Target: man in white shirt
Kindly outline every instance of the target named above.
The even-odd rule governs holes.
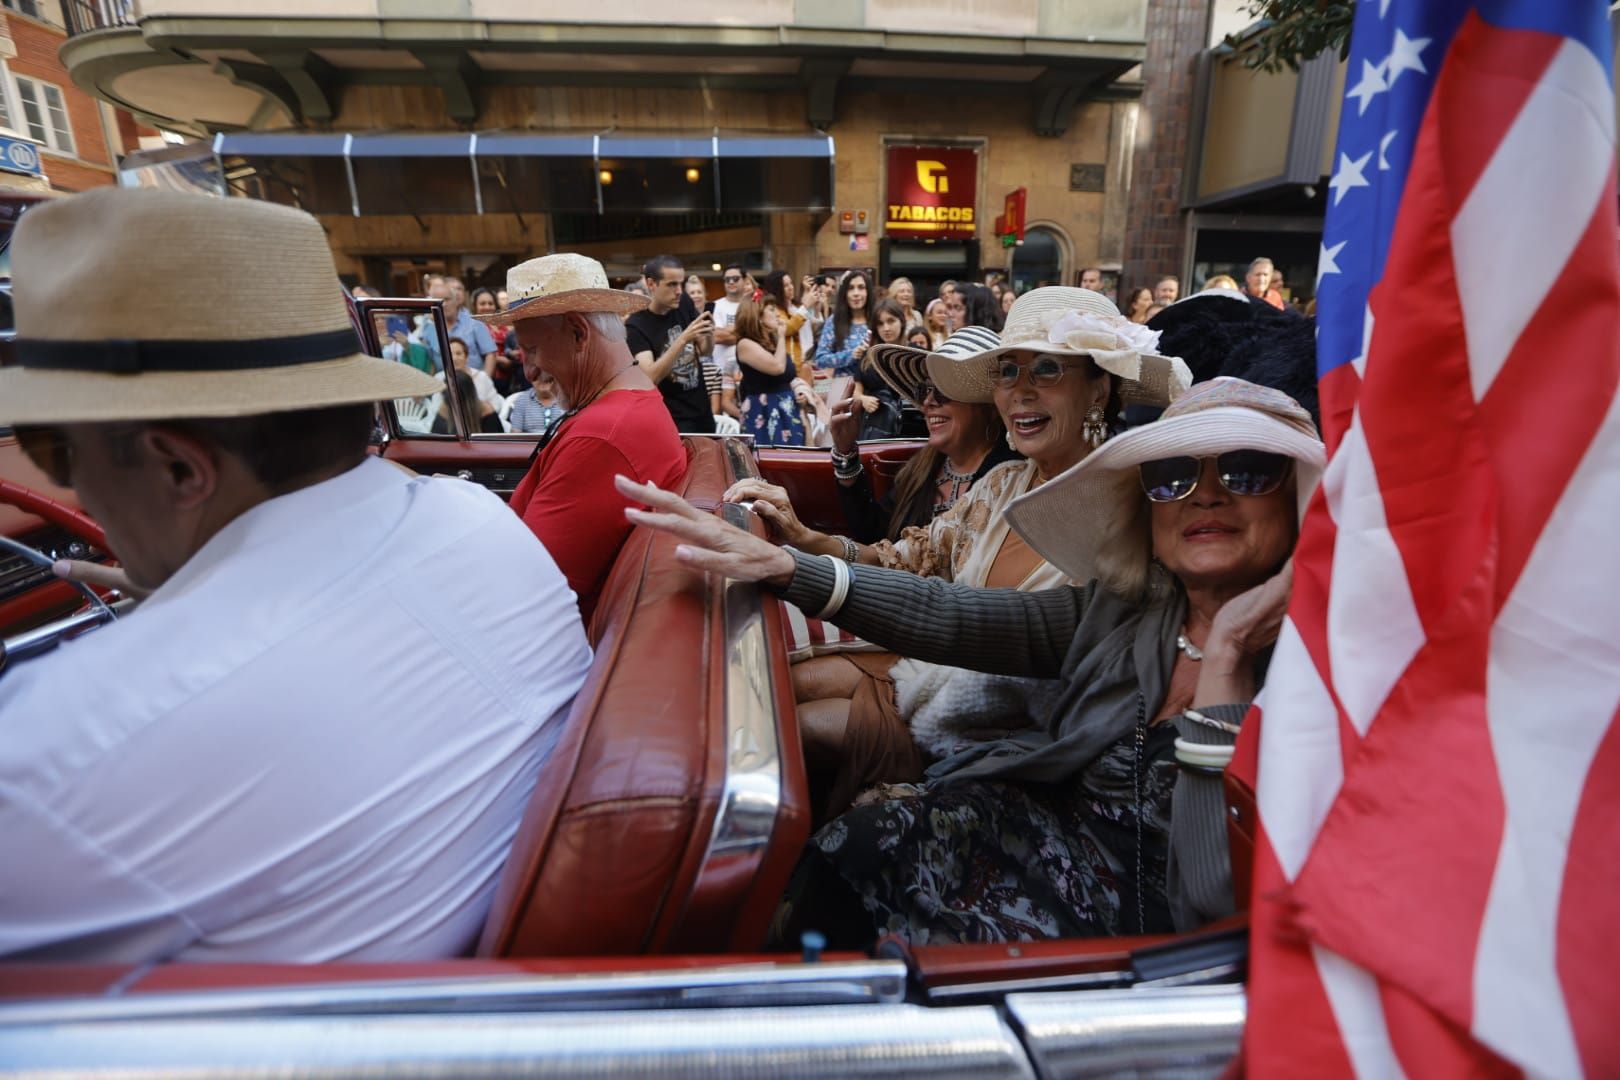
[[[474,945],[540,767],[591,661],[573,597],[545,549],[494,494],[460,481],[419,477],[366,454],[372,400],[434,393],[437,380],[409,367],[359,355],[321,228],[309,215],[273,204],[104,188],[38,208],[14,234],[19,367],[0,369],[0,422],[15,423],[22,447],[102,524],[133,588],[151,593],[131,616],[0,675],[0,836],[8,871],[0,877],[0,957],[101,962],[403,960],[456,956]],[[206,281],[213,303],[189,303]]]
[[[736,341],[735,322],[740,303],[750,295],[749,277],[739,263],[724,267],[722,279],[725,295],[711,305],[714,330],[713,358],[724,376],[736,370]]]

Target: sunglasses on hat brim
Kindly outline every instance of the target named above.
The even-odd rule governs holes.
[[[1276,492],[1287,479],[1293,467],[1293,459],[1285,455],[1255,450],[1233,450],[1214,456],[1218,481],[1228,493],[1245,496],[1260,496]],[[1198,487],[1206,458],[1179,456],[1142,463],[1139,468],[1142,487],[1150,501],[1162,503],[1175,502],[1189,497]]]

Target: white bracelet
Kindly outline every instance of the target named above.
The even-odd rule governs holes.
[[[1236,747],[1213,744],[1204,744],[1194,743],[1182,738],[1176,738],[1174,745],[1174,756],[1178,762],[1199,768],[1223,770],[1230,764]]]
[[[836,614],[846,601],[851,583],[851,572],[848,564],[840,558],[830,555],[819,556],[828,560],[833,568],[835,580],[832,593],[827,603],[815,617],[819,620],[825,620]]]

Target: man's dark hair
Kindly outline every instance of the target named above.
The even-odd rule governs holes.
[[[733,263],[725,266],[722,272],[723,274],[730,271],[735,270],[740,274],[746,278],[747,272],[740,263]]]
[[[340,467],[351,467],[363,461],[374,425],[375,407],[369,402],[222,419],[188,419],[157,421],[140,426],[168,428],[213,444],[240,461],[270,491],[279,495],[303,486],[301,482]]]
[[[650,259],[642,266],[642,273],[644,277],[656,282],[661,281],[665,270],[672,269],[684,272],[683,263],[676,256],[665,254],[659,254]]]

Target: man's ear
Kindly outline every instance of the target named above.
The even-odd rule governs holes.
[[[137,437],[142,454],[152,469],[160,475],[175,509],[191,510],[206,503],[220,487],[219,451],[207,443],[181,431],[163,427],[151,427],[142,431]]]
[[[577,345],[582,347],[591,335],[592,327],[583,314],[578,312],[569,312],[565,314],[565,318]]]

